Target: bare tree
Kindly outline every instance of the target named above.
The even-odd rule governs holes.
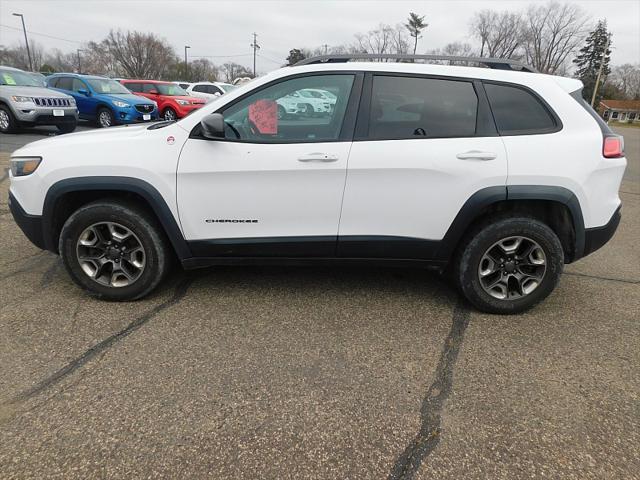
[[[561,4],[553,1],[543,5],[532,5],[527,9],[524,19],[524,50],[528,64],[543,73],[555,73],[561,70],[570,55],[574,53],[584,38],[585,30],[586,16],[580,7],[569,3]]]
[[[404,26],[399,24],[394,27],[387,24],[380,24],[377,28],[366,33],[359,33],[355,35],[356,41],[351,47],[347,48],[345,53],[357,53],[378,54],[382,55],[387,54],[405,54],[409,52],[409,39]]]
[[[237,78],[242,77],[253,77],[252,71],[246,67],[242,65],[238,64],[234,62],[229,62],[222,65],[221,69],[224,76],[226,82],[231,83]]]
[[[522,56],[521,52],[523,41],[523,24],[522,14],[515,12],[498,12],[490,10],[482,10],[474,15],[470,25],[470,32],[472,36],[480,41],[480,56],[484,56],[502,58],[518,58]]]
[[[626,98],[640,100],[640,64],[624,64],[614,68],[612,74],[611,80],[620,88]]]
[[[127,76],[134,78],[160,78],[168,69],[169,64],[175,61],[175,55],[171,46],[165,41],[160,39],[153,34],[134,31],[128,31],[124,33],[120,31],[115,32],[112,30],[101,44],[102,48],[109,54]]]
[[[0,64],[7,65],[26,70],[30,70],[29,62],[26,47],[22,44],[18,44],[8,48],[0,47]],[[30,39],[30,50],[34,71],[39,71],[41,66],[44,62],[45,51],[42,45]]]

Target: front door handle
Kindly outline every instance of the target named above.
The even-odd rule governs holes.
[[[304,162],[335,162],[340,158],[337,156],[319,152],[314,152],[316,153],[312,153],[300,156],[297,161]]]
[[[457,158],[463,160],[480,160],[484,161],[493,160],[497,158],[497,154],[492,152],[486,152],[475,150],[464,152],[456,155]]]

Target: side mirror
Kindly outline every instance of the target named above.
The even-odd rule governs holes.
[[[224,128],[224,118],[222,114],[218,113],[214,113],[206,116],[201,120],[200,124],[202,129],[202,133],[205,138],[213,140],[223,138],[225,137]]]
[[[90,96],[90,92],[88,90],[84,89],[80,89],[76,92],[79,94],[87,96],[87,97]]]

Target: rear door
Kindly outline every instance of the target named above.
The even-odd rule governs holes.
[[[484,91],[480,82],[467,79],[389,74],[367,75],[353,146],[351,150],[339,231],[338,254],[343,257],[373,257],[435,259],[444,236],[463,205],[476,192],[487,187],[504,186],[507,178],[507,159],[503,142],[496,132]]]

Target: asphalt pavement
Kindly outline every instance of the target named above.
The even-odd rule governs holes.
[[[541,305],[522,315],[505,317],[482,314],[470,309],[447,283],[435,275],[415,270],[390,269],[225,267],[185,273],[177,270],[152,297],[133,303],[107,303],[88,298],[68,278],[58,258],[31,245],[15,225],[6,205],[8,179],[2,175],[0,190],[0,479],[83,478],[347,479],[397,478],[480,479],[556,478],[561,479],[640,479],[640,128],[624,128],[629,165],[621,189],[623,220],[613,240],[601,250],[567,268],[556,291]],[[31,136],[0,136],[1,149],[8,152]],[[0,154],[2,173],[8,165],[8,156]]]

